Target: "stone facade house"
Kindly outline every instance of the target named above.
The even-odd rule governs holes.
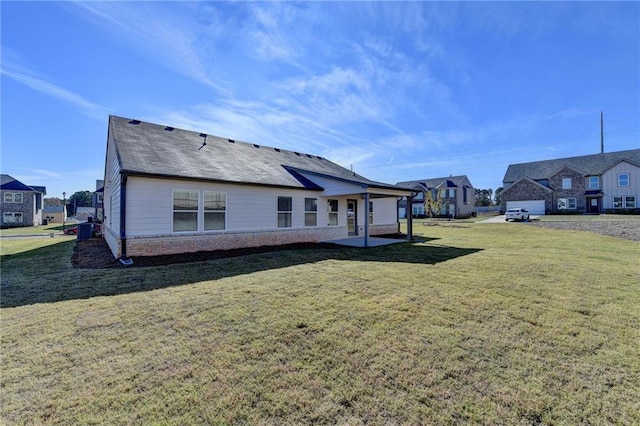
[[[436,213],[438,216],[447,217],[469,217],[475,214],[475,190],[469,179],[466,175],[432,178],[410,181],[398,182],[397,185],[407,187],[414,189],[415,193],[414,197],[412,198],[410,210],[413,217],[423,217],[428,216],[427,208],[425,202],[428,193],[431,193],[431,198],[435,200],[439,197],[441,199],[440,206],[440,211]],[[399,201],[399,216],[402,218],[407,218],[407,196]]]
[[[42,215],[44,195],[46,195],[46,188],[42,186],[29,186],[6,174],[0,174],[0,218],[2,228],[16,227],[37,226],[42,224]]]
[[[503,180],[502,211],[515,207],[528,208],[532,214],[567,213],[640,213],[640,149],[630,150],[509,165]]]
[[[114,256],[123,260],[131,256],[146,256],[332,240],[356,236],[363,239],[366,247],[369,236],[398,233],[397,198],[413,194],[410,189],[370,180],[319,156],[213,136],[208,134],[118,117],[109,116],[103,199],[103,235]]]

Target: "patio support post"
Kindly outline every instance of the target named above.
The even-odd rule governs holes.
[[[413,228],[412,214],[412,210],[413,194],[411,194],[411,195],[407,197],[407,205],[405,209],[406,214],[407,218],[407,240],[410,241],[412,240]]]
[[[369,197],[369,193],[365,191],[364,198],[365,209],[364,228],[364,247],[368,247],[369,231],[369,220],[370,214]]]

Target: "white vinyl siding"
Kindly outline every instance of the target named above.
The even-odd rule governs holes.
[[[626,197],[635,197],[636,201],[640,195],[640,167],[623,161],[603,173],[602,178],[602,191],[605,196],[603,198],[603,209],[625,208],[626,202]],[[620,174],[629,174],[628,186],[618,186],[618,179]],[[616,207],[614,204],[614,197],[622,197],[622,207]]]

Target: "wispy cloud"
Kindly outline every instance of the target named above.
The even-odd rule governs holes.
[[[134,49],[139,49],[143,54],[155,57],[157,62],[173,70],[181,73],[209,87],[222,94],[227,93],[223,86],[210,77],[205,63],[201,60],[202,52],[197,49],[199,36],[198,31],[199,25],[191,23],[174,9],[166,9],[164,3],[156,3],[152,5],[146,2],[72,2],[72,6],[81,11],[84,16],[102,26],[116,37],[120,39],[122,44]]]
[[[13,66],[5,61],[0,69],[0,73],[5,76],[24,85],[42,93],[62,100],[72,104],[80,108],[86,114],[96,118],[103,119],[105,115],[109,113],[109,109],[106,107],[88,100],[81,96],[69,90],[47,81],[35,75],[35,73],[25,69]]]

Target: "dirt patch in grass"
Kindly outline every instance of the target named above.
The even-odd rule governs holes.
[[[556,222],[534,221],[530,223],[533,225],[547,228],[582,231],[586,231],[618,238],[636,241],[640,241],[640,220],[629,220],[625,221],[560,221]]]

